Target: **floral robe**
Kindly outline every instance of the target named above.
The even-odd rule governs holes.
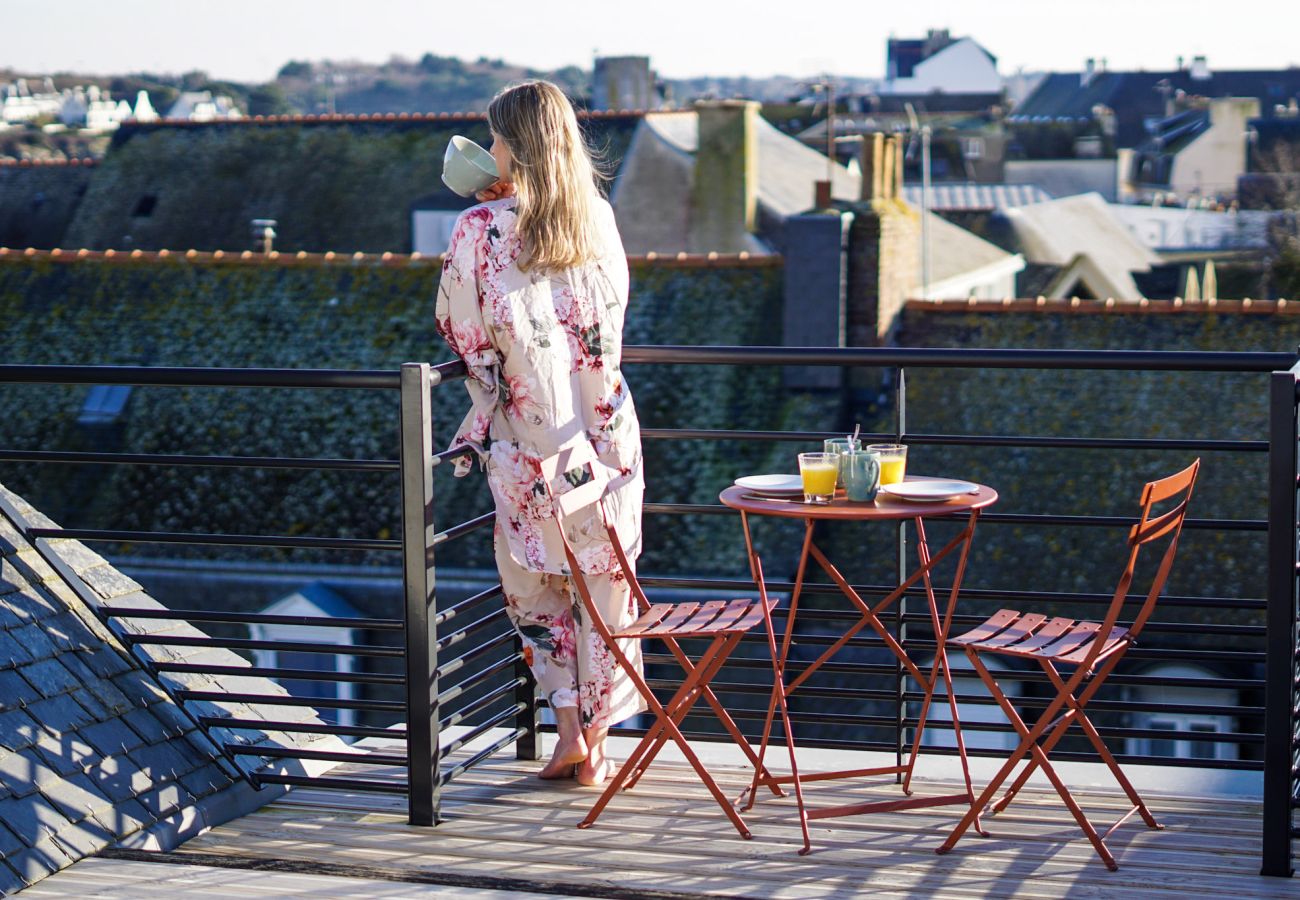
[[[450,445],[471,447],[485,471],[495,501],[497,557],[509,612],[525,641],[525,655],[553,706],[580,705],[584,727],[617,721],[643,708],[596,632],[584,621],[582,606],[567,584],[568,564],[540,469],[541,460],[578,441],[590,441],[614,481],[604,507],[630,560],[640,555],[643,488],[639,423],[619,366],[629,278],[624,250],[608,203],[597,201],[601,252],[594,262],[560,273],[522,272],[516,264],[523,249],[516,227],[514,199],[477,204],[458,217],[444,265],[436,306],[436,329],[468,366],[471,407]],[[615,628],[632,620],[636,612],[607,535],[594,510],[569,522],[566,534],[606,621]],[[456,475],[467,475],[473,459],[459,457]],[[639,647],[634,641],[624,648],[639,665]]]

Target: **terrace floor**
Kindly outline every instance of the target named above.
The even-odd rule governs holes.
[[[470,900],[538,895],[669,898],[712,896],[767,898],[922,897],[1300,897],[1300,880],[1259,877],[1260,804],[1249,800],[1143,793],[1166,829],[1154,832],[1131,820],[1109,840],[1121,870],[1107,872],[1049,787],[1030,788],[1003,814],[989,821],[990,838],[967,837],[946,857],[933,852],[960,815],[956,806],[812,822],[814,852],[802,858],[792,799],[766,798],[747,817],[755,837],[741,840],[684,763],[658,762],[637,788],[614,800],[593,829],[575,829],[597,795],[596,789],[535,779],[539,763],[521,762],[504,753],[472,770],[447,789],[442,807],[448,820],[434,830],[407,826],[403,796],[298,789],[248,816],[217,827],[168,854],[111,851],[107,856],[83,861],[24,892],[34,897],[137,897],[144,889],[196,896],[466,897]],[[854,781],[810,785],[811,801],[821,806],[900,796],[892,781]],[[1107,825],[1125,811],[1118,791],[1084,788],[1076,794],[1097,823]],[[713,765],[725,790],[734,794],[749,782],[743,767]],[[400,771],[348,764],[332,773],[399,779]],[[953,783],[931,778],[916,785],[919,795],[953,792]],[[929,767],[946,772],[953,760],[934,757]]]

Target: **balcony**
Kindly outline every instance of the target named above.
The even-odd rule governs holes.
[[[371,635],[362,646],[253,640],[242,628],[287,624],[272,616],[190,607],[171,615],[211,629],[210,644],[247,651],[313,652],[371,660],[342,675],[254,666],[254,672],[284,679],[365,686],[343,701],[361,724],[332,726],[332,732],[357,741],[345,752],[319,751],[314,759],[340,763],[324,776],[254,775],[261,783],[294,785],[289,796],[182,846],[165,861],[593,896],[726,894],[840,896],[854,890],[916,895],[1064,895],[1102,884],[1107,893],[1208,890],[1252,896],[1289,896],[1291,868],[1295,777],[1297,361],[1290,353],[636,347],[626,351],[628,367],[686,377],[739,368],[768,377],[789,367],[843,367],[847,389],[883,388],[865,434],[905,441],[930,469],[995,485],[1005,499],[982,518],[958,625],[999,604],[1091,615],[1109,591],[1060,573],[1087,570],[1118,538],[1140,482],[1199,455],[1214,459],[1216,472],[1198,492],[1177,572],[1211,573],[1174,579],[1141,646],[1097,702],[1099,726],[1124,765],[1138,769],[1164,832],[1129,823],[1110,836],[1122,869],[1106,873],[1052,792],[1038,790],[991,823],[992,839],[967,838],[946,858],[932,852],[957,819],[951,810],[925,810],[815,823],[812,856],[799,858],[790,802],[771,799],[755,807],[755,840],[739,841],[681,765],[656,766],[639,789],[618,798],[590,832],[572,831],[596,795],[533,780],[543,726],[493,587],[434,597],[450,547],[486,540],[491,518],[439,506],[444,477],[433,441],[450,427],[434,420],[430,398],[453,389],[461,373],[456,364],[371,372],[0,366],[0,384],[123,385],[249,392],[249,415],[267,414],[257,398],[279,391],[373,392],[400,400],[392,427],[403,435],[398,459],[315,458],[311,453],[243,454],[16,448],[0,451],[0,475],[89,466],[382,474],[401,511],[390,536],[136,530],[105,527],[31,527],[30,539],[76,538],[112,549],[125,545],[384,554],[401,562],[402,603],[387,616],[341,621],[297,619],[299,625],[354,628]],[[647,543],[717,547],[702,571],[683,571],[659,555],[645,582],[662,594],[751,592],[733,514],[711,501],[732,475],[774,464],[833,432],[745,427],[749,423],[706,424],[664,399],[642,405],[648,453]],[[835,756],[894,758],[914,726],[919,695],[874,639],[858,637],[796,717],[796,732],[813,768],[829,767]],[[1071,421],[1080,391],[1133,377],[1177,418],[1180,393],[1193,381],[1223,405],[1251,409],[1242,421],[1198,421],[1199,434],[1113,433],[1093,421],[1056,435],[1015,432],[1026,410],[998,406],[1006,377],[1037,377],[1038,411]],[[764,647],[745,644],[720,679],[724,701],[751,736],[762,720]],[[1008,731],[972,683],[958,679],[964,726],[978,736],[976,786],[1005,747]],[[910,537],[901,531],[866,541],[852,579],[865,595],[891,583]],[[943,430],[916,415],[959,397],[984,396],[1000,429]],[[1077,475],[1070,462],[1088,453],[1113,460],[1092,504],[1061,506],[1081,491],[1028,489]],[[927,616],[915,601],[901,606],[892,627],[911,653],[933,652]],[[940,791],[958,772],[939,730],[922,763],[920,792]],[[801,641],[823,647],[840,617],[829,584],[809,588],[826,599]],[[779,530],[763,538],[777,592],[788,590]],[[891,781],[819,789],[849,801],[898,790]],[[1080,794],[1104,823],[1120,801],[1108,785]],[[1041,679],[1012,671],[1025,710],[1042,705]],[[1073,778],[1089,783],[1088,752],[1062,744]],[[745,772],[722,755],[723,782],[739,791]],[[167,631],[155,628],[135,648],[168,645]],[[666,476],[692,468],[709,475],[697,485]],[[105,618],[145,615],[109,605]],[[839,408],[842,396],[822,393],[823,408]],[[1031,578],[1027,562],[1057,560]],[[117,861],[164,858],[114,851]],[[1204,567],[1207,558],[1224,560],[1227,574]],[[651,678],[663,656],[649,649]],[[704,722],[687,725],[707,740]],[[859,538],[833,535],[845,547]]]

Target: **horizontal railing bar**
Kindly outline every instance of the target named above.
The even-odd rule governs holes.
[[[386,782],[323,776],[304,776],[254,773],[254,778],[260,782],[332,790],[398,794],[403,795],[408,793],[408,782]]]
[[[380,631],[400,631],[405,627],[401,619],[386,619],[303,616],[221,612],[204,610],[174,609],[154,609],[102,606],[99,611],[105,616],[127,618],[177,620],[204,622],[241,624],[296,625],[315,627],[357,629]]]
[[[407,736],[406,728],[386,728],[375,726],[349,726],[273,720],[249,719],[235,717],[199,716],[198,721],[206,728],[220,727],[234,730],[277,731],[295,733],[324,734],[340,736],[371,737],[382,737],[405,740]]]
[[[979,520],[981,524],[1023,524],[1043,526],[1088,527],[1130,527],[1138,522],[1132,517],[1099,516],[1074,516],[1039,514],[983,513]],[[663,503],[646,503],[643,510],[647,513],[662,515],[735,515],[735,510],[719,504]],[[1184,520],[1184,529],[1231,531],[1267,531],[1267,521],[1262,519],[1235,520],[1217,519],[1196,519],[1188,518]],[[964,516],[964,511],[956,510],[947,515],[955,517]]]
[[[489,626],[501,621],[508,621],[506,609],[502,606],[490,612],[460,629],[438,639],[436,645],[439,655],[448,648],[466,640],[475,633]]]
[[[398,460],[276,457],[207,456],[172,454],[145,454],[49,451],[0,450],[0,462],[30,462],[72,464],[105,464],[139,466],[165,466],[274,469],[302,469],[326,471],[358,471],[375,472],[398,471],[400,464]]]
[[[342,672],[318,670],[280,669],[272,667],[207,665],[195,663],[155,662],[151,667],[158,672],[167,672],[264,677],[280,680],[303,680],[399,686],[405,685],[405,677],[401,675],[357,672]]]
[[[462,614],[468,609],[485,600],[500,596],[503,592],[502,586],[498,584],[490,588],[480,592],[448,608],[437,613],[434,618],[434,625],[440,625]]]
[[[118,637],[125,642],[132,644],[170,646],[216,647],[224,649],[252,649],[296,651],[336,655],[400,658],[405,653],[402,648],[371,645],[344,645],[329,643],[203,637],[159,634],[148,635],[140,634],[122,634]]]
[[[516,687],[527,683],[527,679],[521,675],[511,680],[502,684],[468,704],[464,708],[449,715],[439,722],[439,728],[448,728],[456,726],[470,718],[485,708],[507,696],[512,696]]]
[[[440,693],[437,698],[437,706],[441,708],[446,706],[452,701],[476,687],[494,675],[507,668],[513,668],[517,658],[517,654],[508,657],[490,665],[477,673],[471,678],[465,680]]]
[[[1267,441],[1245,441],[1170,439],[1074,438],[990,435],[973,436],[906,432],[902,440],[911,445],[1081,449],[1172,450],[1190,450],[1212,452],[1266,452],[1269,446]],[[653,440],[692,440],[801,443],[821,441],[828,437],[840,436],[835,432],[806,432],[683,428],[643,429],[642,438]],[[863,433],[860,437],[863,442],[897,440],[896,433]]]
[[[950,349],[883,347],[879,348],[767,347],[639,345],[623,347],[623,363],[722,365],[751,365],[962,368],[1092,369],[1142,371],[1196,371],[1268,372],[1288,369],[1296,362],[1296,354],[1260,352],[978,349]]]
[[[468,759],[454,766],[439,774],[438,780],[439,786],[445,786],[453,780],[526,734],[528,730],[520,728],[500,738]]]
[[[433,677],[440,679],[457,671],[476,659],[503,644],[510,642],[514,637],[515,632],[509,631],[487,641],[483,644],[437,667]]]
[[[397,540],[303,537],[296,538],[260,535],[230,535],[226,534],[124,531],[115,530],[38,528],[29,530],[30,536],[40,538],[139,543],[267,547],[276,548],[395,551],[401,549],[401,542]]]
[[[62,365],[0,365],[0,384],[122,385],[187,387],[321,388],[338,389],[397,389],[401,386],[399,370],[350,370],[260,368],[108,366]]]
[[[527,705],[522,702],[517,702],[493,715],[485,721],[467,731],[439,748],[437,755],[439,759],[443,759],[475,740],[495,727],[501,722],[516,715],[525,710]]]
[[[221,691],[201,691],[181,690],[176,693],[182,700],[240,703],[254,705],[304,707],[315,707],[333,709],[347,709],[401,713],[406,710],[404,701],[388,701],[318,697],[308,697]]]
[[[1054,593],[975,588],[963,586],[961,592],[962,601],[985,600],[1003,600],[1022,605],[1029,603],[1109,603],[1113,596],[1108,593]],[[747,579],[689,578],[668,576],[639,575],[638,580],[643,586],[726,591],[754,594],[757,590],[753,582]],[[1162,595],[1159,602],[1161,607],[1201,607],[1264,610],[1267,601],[1263,599],[1214,597],[1195,597],[1180,595]],[[802,590],[806,594],[842,596],[840,587],[829,583],[805,583]],[[853,585],[855,591],[864,596],[888,593],[897,585]],[[769,593],[784,594],[793,590],[794,582],[765,580]],[[829,611],[806,609],[809,616],[834,615]],[[1143,595],[1131,594],[1125,602],[1143,601]],[[909,591],[909,596],[919,596],[920,590]],[[844,617],[852,617],[852,612],[844,612]],[[783,609],[779,607],[775,614],[780,615]]]
[[[433,544],[437,545],[460,537],[492,523],[495,519],[495,513],[491,512],[456,525],[444,531],[434,535]]]
[[[270,758],[285,758],[343,762],[351,762],[405,767],[408,761],[405,756],[378,753],[331,751],[278,746],[264,747],[226,743],[224,748],[232,755],[259,756]]]

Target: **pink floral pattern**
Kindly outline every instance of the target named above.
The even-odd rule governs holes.
[[[513,199],[484,203],[463,212],[455,226],[438,291],[435,328],[468,366],[471,407],[450,445],[471,447],[487,474],[503,536],[516,563],[534,572],[564,573],[567,564],[540,474],[540,461],[576,440],[589,439],[616,480],[605,509],[631,559],[639,555],[642,493],[640,433],[634,405],[620,371],[621,335],[627,300],[628,272],[612,211],[603,200],[599,205],[603,253],[592,263],[554,276],[518,270],[522,246],[517,231]],[[571,536],[583,572],[604,573],[617,568],[605,530],[593,519],[575,524]],[[473,458],[461,456],[456,462],[456,475],[468,474]]]

